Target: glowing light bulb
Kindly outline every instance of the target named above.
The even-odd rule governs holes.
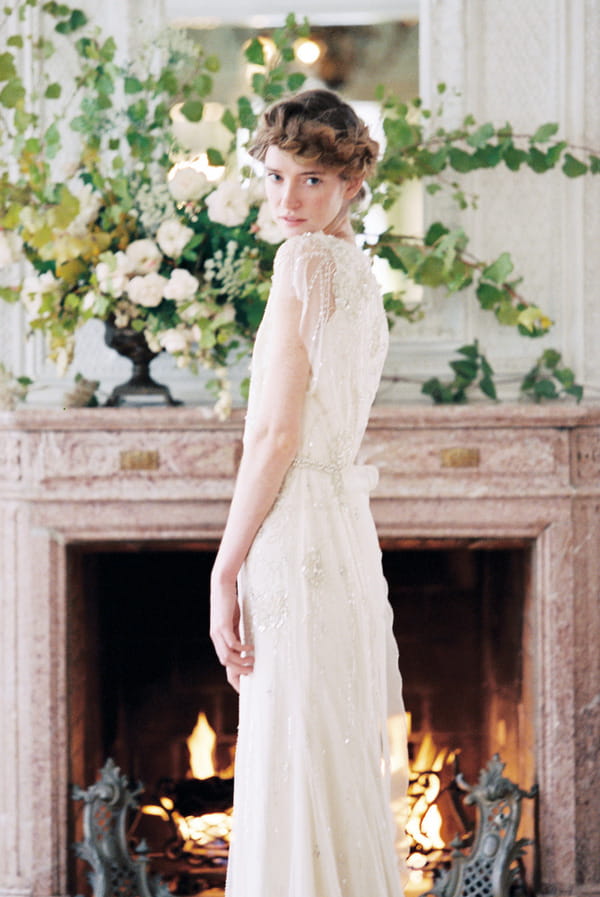
[[[315,40],[305,38],[307,39],[300,39],[294,43],[295,54],[299,61],[307,65],[314,65],[321,55],[321,46]]]

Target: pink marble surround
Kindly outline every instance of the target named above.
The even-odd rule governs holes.
[[[80,542],[131,540],[218,540],[225,517],[240,449],[241,418],[220,424],[200,409],[138,409],[26,410],[0,413],[0,897],[63,897],[67,892],[68,744],[66,640],[66,546]],[[376,407],[362,452],[362,460],[380,468],[380,482],[372,502],[381,539],[527,540],[533,545],[530,657],[534,741],[531,767],[540,786],[538,829],[541,893],[600,896],[600,408],[472,405],[464,408]]]

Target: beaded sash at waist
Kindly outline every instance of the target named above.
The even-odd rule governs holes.
[[[291,467],[309,470],[325,474],[332,477],[337,488],[365,490],[369,492],[376,487],[379,477],[378,469],[372,465],[346,465],[339,463],[331,463],[323,462],[303,456],[296,456],[292,462]]]

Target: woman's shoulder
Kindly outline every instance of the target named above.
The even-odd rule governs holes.
[[[347,241],[320,231],[315,231],[293,236],[284,241],[278,248],[275,259],[275,264],[294,264],[301,260],[317,260],[330,261],[335,260],[339,255],[349,252],[356,252],[360,250],[355,245]]]

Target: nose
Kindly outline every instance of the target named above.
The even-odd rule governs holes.
[[[296,187],[292,182],[288,182],[285,186],[283,192],[283,203],[286,209],[293,210],[297,209],[300,204],[300,199],[298,191]]]

